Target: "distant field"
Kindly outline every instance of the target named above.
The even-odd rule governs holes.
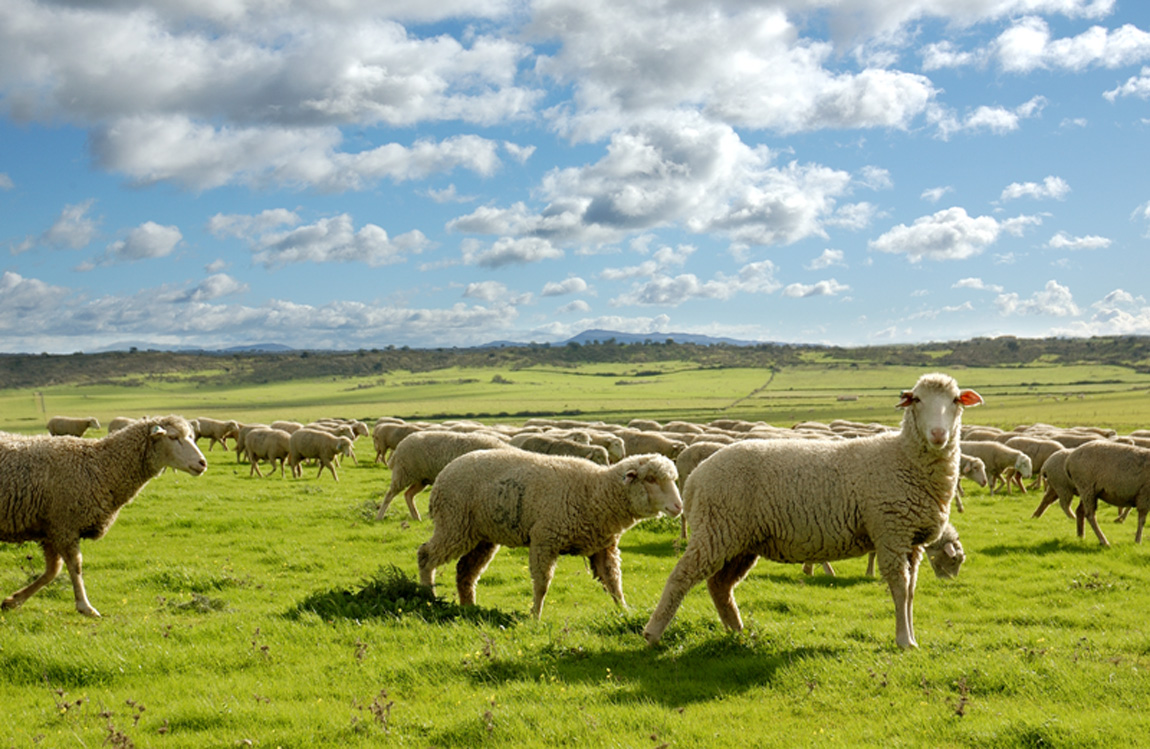
[[[305,421],[334,414],[369,420],[385,414],[411,419],[478,418],[485,421],[519,421],[530,415],[567,413],[589,420],[625,421],[635,417],[705,421],[720,417],[737,417],[789,426],[797,421],[842,418],[895,424],[899,414],[893,409],[899,390],[910,387],[925,369],[911,367],[815,363],[776,371],[756,369],[710,369],[691,362],[664,362],[640,365],[586,365],[569,369],[448,369],[417,373],[394,372],[371,378],[333,378],[258,385],[230,386],[205,385],[189,378],[132,378],[119,385],[66,386],[0,391],[0,430],[38,432],[49,417],[56,414],[97,416],[102,424],[114,417],[173,412],[253,421],[282,418]],[[971,414],[970,419],[1005,427],[1024,423],[1105,424],[1123,432],[1150,424],[1150,377],[1125,367],[1090,365],[1040,365],[1027,367],[951,369],[963,386],[978,389],[991,407]]]
[[[647,648],[639,634],[676,559],[677,520],[648,521],[623,536],[623,582],[631,611],[618,612],[578,558],[562,558],[540,623],[526,618],[532,596],[525,550],[501,550],[479,584],[480,611],[470,619],[427,621],[452,614],[454,569],[441,568],[438,603],[386,583],[391,566],[414,578],[416,547],[431,535],[431,521],[412,522],[400,500],[381,523],[372,518],[390,477],[386,466],[372,464],[370,440],[358,440],[360,463],[341,466],[340,478],[256,479],[220,449],[207,453],[210,469],[199,479],[170,472],[153,480],[102,541],[84,543],[88,596],[105,617],[95,622],[75,614],[66,574],[18,610],[0,612],[0,746],[182,747],[437,746],[793,747],[797,746],[1104,747],[1141,745],[1150,725],[1148,549],[1133,544],[1133,522],[1113,526],[1113,509],[1099,511],[1114,548],[1075,538],[1073,525],[1056,507],[1032,521],[1037,496],[992,496],[967,482],[966,513],[954,516],[969,558],[958,580],[939,581],[924,567],[914,604],[919,651],[901,653],[894,644],[894,610],[884,584],[864,576],[865,559],[836,562],[839,577],[804,577],[797,567],[760,562],[736,593],[749,627],[739,635],[723,631],[704,588],[692,590],[658,649]],[[587,367],[572,371],[455,370],[238,388],[205,388],[186,381],[55,389],[15,391],[0,391],[0,429],[40,432],[46,414],[113,416],[164,412],[252,419],[484,414],[491,421],[522,412],[577,411],[587,418],[743,416],[778,423],[840,417],[895,422],[897,391],[912,385],[920,370],[883,368],[700,370],[685,364],[636,368]],[[1147,379],[1122,368],[1038,367],[954,371],[962,385],[980,390],[988,405],[967,412],[967,420],[1006,426],[1033,421],[1104,424],[1123,430],[1146,424]],[[9,595],[43,567],[36,546],[0,544],[0,595]]]

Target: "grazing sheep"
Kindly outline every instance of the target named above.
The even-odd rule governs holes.
[[[1009,484],[1002,474],[1008,469],[1012,469],[1025,478],[1029,478],[1032,474],[1032,464],[1029,456],[1020,451],[995,441],[969,442],[963,441],[961,450],[963,455],[980,458],[983,462],[989,482],[990,493],[993,494],[1000,483],[1006,485],[1009,492]]]
[[[625,442],[618,436],[608,432],[597,430],[593,430],[588,433],[590,437],[591,444],[600,446],[607,450],[609,463],[615,463],[622,459],[626,454]]]
[[[225,451],[229,449],[227,442],[228,437],[235,437],[239,429],[239,423],[233,420],[223,421],[199,416],[196,420],[196,430],[197,440],[201,437],[209,437],[208,451],[211,451],[213,446],[219,442]]]
[[[281,430],[264,427],[257,427],[250,430],[245,437],[244,446],[248,461],[251,465],[249,476],[254,473],[262,478],[263,475],[258,466],[260,459],[271,463],[273,473],[278,460],[282,478],[285,476],[285,463],[290,456],[290,445],[291,433]]]
[[[1004,444],[1027,454],[1031,460],[1033,481],[1028,488],[1034,489],[1040,486],[1042,479],[1041,469],[1049,456],[1062,449],[1062,444],[1056,441],[1039,437],[1025,436],[1016,436],[1007,440]],[[1023,489],[1021,481],[1016,472],[1011,472],[1007,479],[1009,491],[1011,481],[1016,482],[1019,488]]]
[[[511,440],[511,445],[525,451],[553,455],[561,455],[582,458],[600,465],[609,465],[609,460],[607,449],[601,446],[578,442],[573,440],[552,437],[546,434],[526,434]]]
[[[685,442],[657,432],[643,431],[636,429],[625,429],[616,434],[624,441],[625,455],[635,455],[651,453],[661,454],[674,461],[687,446]]]
[[[697,442],[685,448],[675,460],[677,470],[679,475],[678,484],[681,492],[688,477],[701,462],[726,446],[725,444],[710,442]],[[685,512],[680,515],[681,527],[680,539],[686,540],[687,536],[687,516]]]
[[[960,478],[966,478],[974,481],[980,486],[986,487],[988,480],[985,465],[981,459],[965,455],[961,455],[960,460]],[[957,512],[965,512],[962,500],[964,493],[960,480],[956,485],[956,490],[954,500]]]
[[[1110,544],[1098,525],[1095,515],[1098,499],[1120,508],[1133,507],[1139,512],[1134,543],[1141,543],[1144,524],[1150,509],[1150,450],[1103,439],[1086,443],[1072,450],[1066,459],[1065,467],[1067,476],[1076,488],[1081,500],[1076,511],[1077,534],[1080,539],[1084,536],[1084,521],[1089,521],[1101,545],[1107,548]]]
[[[686,549],[670,575],[657,606],[643,631],[648,644],[657,644],[690,588],[704,578],[722,622],[736,631],[743,625],[732,591],[761,556],[783,563],[834,561],[876,551],[881,571],[890,589],[895,609],[897,644],[903,648],[917,647],[913,627],[913,598],[924,545],[936,539],[946,521],[959,473],[959,432],[963,408],[983,403],[975,391],[960,389],[952,377],[936,373],[922,376],[912,390],[904,392],[898,406],[904,410],[900,431],[847,440],[751,440],[726,447],[703,462],[687,480],[684,493],[691,535]]]
[[[388,464],[391,471],[390,485],[375,518],[381,521],[397,493],[406,489],[405,498],[411,517],[421,521],[421,516],[415,504],[415,496],[424,488],[433,484],[443,468],[453,460],[472,451],[505,448],[509,446],[502,437],[490,433],[476,432],[465,433],[441,430],[424,430],[410,435],[400,442],[392,454]]]
[[[304,428],[290,434],[288,466],[292,469],[293,477],[302,477],[302,460],[317,459],[319,463],[318,479],[325,467],[329,469],[335,481],[339,481],[334,462],[336,456],[341,454],[352,457],[352,440],[345,436],[337,436],[324,431]]]
[[[939,579],[948,579],[956,577],[965,558],[964,552],[957,531],[948,521],[940,533],[939,538],[924,547],[925,555],[930,562],[933,570]],[[866,573],[867,577],[874,577],[875,553],[869,555]]]
[[[376,425],[372,433],[373,444],[376,451],[375,462],[386,462],[388,458],[388,451],[393,451],[402,439],[425,428],[423,424],[382,422]]]
[[[47,432],[53,436],[71,436],[82,437],[89,428],[100,429],[99,421],[94,417],[77,417],[55,416],[47,421]]]
[[[1075,514],[1070,508],[1074,497],[1077,493],[1077,489],[1067,474],[1065,464],[1071,450],[1065,448],[1047,457],[1041,470],[1041,477],[1046,487],[1045,494],[1033,514],[1033,518],[1041,517],[1044,512],[1056,499],[1059,503],[1064,513],[1072,520],[1076,519]]]
[[[299,422],[287,420],[278,420],[273,422],[268,426],[271,428],[277,429],[288,432],[290,434],[301,429],[304,425]]]
[[[121,416],[113,418],[107,427],[108,434],[110,434],[123,428],[134,422],[136,419],[129,417],[123,417]]]
[[[246,439],[248,434],[254,429],[263,428],[269,428],[269,424],[255,423],[253,424],[240,424],[234,439],[233,445],[236,455],[237,464],[247,459]]]
[[[100,614],[88,601],[82,577],[81,539],[99,539],[110,529],[122,507],[133,499],[143,486],[166,466],[198,476],[208,468],[203,455],[196,446],[190,424],[179,416],[144,418],[99,440],[85,440],[72,437],[30,437],[7,434],[0,436],[0,541],[16,543],[34,541],[42,545],[46,571],[30,584],[6,598],[0,606],[6,610],[17,607],[55,578],[65,563],[73,586],[76,611],[96,618]]]
[[[624,606],[618,543],[622,534],[639,520],[663,513],[676,516],[682,509],[674,464],[662,455],[639,455],[629,457],[610,467],[598,466],[577,458],[543,455],[517,450],[491,450],[468,453],[452,462],[438,476],[429,501],[429,513],[435,522],[433,537],[417,549],[421,583],[433,587],[436,568],[457,557],[456,584],[460,605],[474,605],[476,582],[501,545],[512,547],[529,547],[529,565],[534,591],[532,614],[538,620],[560,554],[588,556],[592,573],[620,606]]]

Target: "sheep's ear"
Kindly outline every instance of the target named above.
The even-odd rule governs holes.
[[[911,405],[915,400],[914,391],[908,390],[901,393],[901,399],[896,408],[905,408]]]
[[[969,389],[961,391],[958,398],[958,402],[965,407],[970,407],[982,405],[984,402],[983,398],[975,391]]]
[[[947,542],[944,547],[944,551],[949,558],[954,558],[958,555],[958,550],[954,542]]]
[[[629,485],[635,481],[638,477],[638,472],[633,469],[627,472],[624,478],[623,484]]]
[[[166,433],[166,431],[163,426],[157,424],[152,427],[150,431],[150,436],[155,436]]]

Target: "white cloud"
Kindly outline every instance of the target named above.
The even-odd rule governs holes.
[[[1029,182],[1023,183],[1012,183],[1003,190],[1000,199],[1005,201],[1025,197],[1040,199],[1050,198],[1061,200],[1071,191],[1068,183],[1060,177],[1052,176],[1047,176],[1042,183]]]
[[[1028,226],[1040,223],[1040,219],[1032,216],[1020,216],[1000,222],[991,216],[970,217],[962,207],[952,207],[918,219],[910,226],[899,224],[868,244],[871,250],[896,254],[905,254],[910,262],[917,263],[924,259],[941,261],[965,259],[979,254],[996,241],[1003,231],[1018,235]]]
[[[1109,238],[1093,235],[1089,235],[1081,237],[1074,237],[1060,231],[1049,240],[1046,246],[1051,249],[1060,250],[1089,250],[1104,249],[1110,246],[1111,242]]]
[[[995,300],[995,304],[1002,316],[1021,315],[1033,315],[1063,317],[1077,316],[1081,312],[1074,302],[1070,290],[1051,279],[1042,291],[1037,292],[1028,299],[1021,299],[1018,293],[1008,293],[999,295]]]
[[[1131,215],[1131,220],[1139,220],[1147,222],[1148,226],[1146,236],[1150,237],[1150,201],[1149,201],[1139,206]]]
[[[923,60],[922,67],[924,71],[932,71],[947,68],[953,68],[969,66],[979,64],[985,59],[985,55],[975,52],[958,50],[952,42],[947,40],[926,45],[921,52]]]
[[[830,249],[828,248],[823,250],[820,256],[803,266],[806,270],[821,270],[833,266],[847,267],[844,261],[845,256],[843,250]]]
[[[781,295],[790,298],[802,298],[816,296],[835,296],[849,290],[850,286],[839,283],[836,279],[832,278],[808,285],[799,283],[793,283],[783,288]]]
[[[857,182],[863,186],[875,190],[880,190],[891,189],[894,185],[889,170],[871,165],[863,167],[860,171],[860,177]]]
[[[241,294],[249,290],[249,286],[224,273],[218,273],[211,275],[184,295],[184,300],[192,302],[206,302],[225,297]]]
[[[548,240],[530,237],[523,238],[503,237],[488,246],[474,240],[468,239],[461,244],[463,262],[467,264],[488,268],[498,268],[510,265],[531,263],[543,260],[555,260],[563,257],[565,252],[553,246]]]
[[[1104,92],[1103,96],[1112,103],[1119,97],[1135,96],[1142,99],[1150,99],[1150,66],[1142,68],[1139,75],[1130,77],[1125,83],[1111,90]]]
[[[210,218],[207,225],[208,231],[217,238],[233,237],[251,239],[284,226],[290,227],[299,225],[301,219],[295,212],[285,209],[269,209],[255,215],[231,214],[217,213]]]
[[[952,288],[964,288],[978,290],[984,290],[999,293],[1003,292],[1004,288],[998,285],[984,283],[983,279],[971,277],[962,279],[953,284]]]
[[[1150,34],[1128,23],[1113,31],[1096,25],[1076,37],[1053,39],[1047,21],[1037,16],[1027,16],[1016,21],[1014,25],[1002,33],[992,46],[994,56],[1005,70],[1018,73],[1026,73],[1036,69],[1057,69],[1079,71],[1092,66],[1115,68],[1137,63],[1150,58]]]
[[[228,262],[221,258],[219,258],[206,265],[204,270],[211,274],[219,273],[229,266]]]
[[[536,146],[522,146],[505,140],[502,145],[510,157],[518,163],[523,164],[527,162],[536,150]]]
[[[390,238],[385,230],[374,224],[366,224],[358,230],[354,229],[352,218],[346,213],[334,217],[321,219],[315,223],[286,231],[265,233],[252,243],[253,261],[270,269],[288,264],[302,262],[357,262],[376,267],[404,261],[409,254],[418,254],[429,246],[428,240],[420,231],[416,230]]]
[[[109,244],[103,254],[95,262],[102,265],[165,257],[171,254],[183,239],[182,233],[177,226],[163,226],[149,220],[129,231],[126,237]]]
[[[657,274],[644,283],[634,285],[630,291],[611,300],[612,306],[639,305],[676,306],[693,299],[727,300],[740,293],[753,294],[769,294],[779,289],[781,285],[774,277],[776,267],[769,261],[760,261],[743,266],[734,277],[719,272],[711,280],[702,281],[694,274],[682,274],[673,277],[662,274]]]
[[[1070,326],[1052,331],[1056,335],[1094,336],[1143,335],[1150,335],[1150,307],[1143,296],[1136,297],[1121,289],[1116,289],[1091,306],[1095,311],[1088,320],[1074,322]]]
[[[509,295],[509,291],[506,285],[502,283],[494,281],[486,281],[482,282],[476,282],[468,284],[463,294],[463,298],[471,298],[489,302],[493,302],[506,299]]]
[[[585,301],[580,299],[574,300],[556,310],[556,313],[561,315],[576,314],[588,314],[591,310],[591,306]]]
[[[559,296],[581,293],[585,292],[589,288],[585,280],[579,277],[570,277],[561,282],[549,282],[545,284],[541,294],[542,297]]]
[[[1047,102],[1043,96],[1036,96],[1013,109],[997,106],[980,106],[960,117],[950,108],[935,104],[928,108],[926,115],[928,121],[936,127],[937,138],[947,140],[956,133],[985,131],[1001,135],[1017,130],[1020,126],[1021,121],[1039,115]]]
[[[9,190],[14,189],[14,183],[10,176],[6,173],[0,171],[0,190]]]
[[[80,203],[65,206],[52,226],[37,236],[28,237],[19,244],[12,247],[12,254],[18,254],[30,250],[38,246],[61,249],[82,249],[91,243],[98,233],[99,220],[88,215],[95,203],[95,199],[89,199]]]
[[[939,187],[929,188],[923,191],[920,196],[922,199],[932,203],[937,203],[947,194],[954,191],[952,186],[941,186]]]

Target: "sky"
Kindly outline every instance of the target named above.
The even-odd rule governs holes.
[[[476,346],[493,341],[558,342],[590,328],[642,334],[693,333],[752,341],[862,346],[1016,336],[1150,335],[1150,3],[1136,0],[276,0],[5,0],[0,5],[0,352],[69,353],[129,345],[220,348],[265,342],[314,349]]]

